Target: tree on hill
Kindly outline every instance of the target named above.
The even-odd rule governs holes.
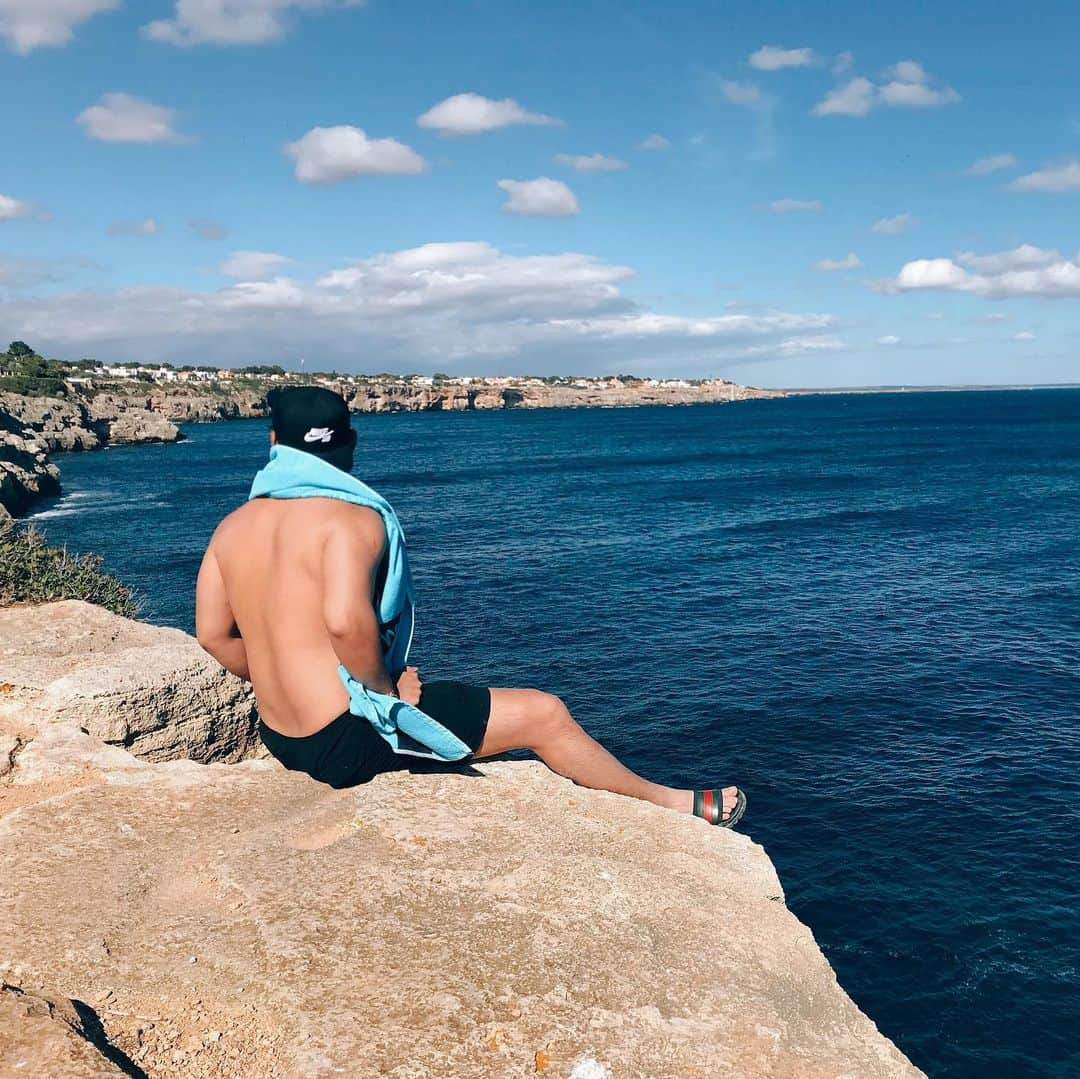
[[[248,365],[236,369],[237,374],[252,375],[285,375],[285,369],[279,365]]]
[[[30,396],[64,396],[67,392],[64,380],[67,371],[64,365],[55,360],[47,360],[39,355],[23,341],[13,341],[5,353],[0,353],[0,389]]]

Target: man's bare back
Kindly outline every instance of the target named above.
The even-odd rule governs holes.
[[[233,512],[218,525],[204,558],[197,583],[198,635],[204,646],[228,636],[237,662],[226,665],[252,682],[263,721],[277,732],[296,738],[319,730],[348,707],[348,696],[336,670],[342,661],[357,678],[383,691],[393,686],[382,663],[376,616],[372,606],[356,599],[372,594],[372,580],[386,540],[382,521],[377,511],[330,498],[254,499]]]

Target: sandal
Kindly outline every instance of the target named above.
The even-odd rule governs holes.
[[[710,824],[728,828],[733,827],[742,817],[746,811],[747,799],[741,789],[736,788],[736,804],[727,816],[723,816],[723,794],[721,789],[694,791],[693,808],[693,815],[702,818]]]

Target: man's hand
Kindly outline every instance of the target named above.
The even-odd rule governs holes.
[[[417,706],[420,699],[422,684],[416,667],[409,666],[401,673],[397,681],[397,686],[399,699],[413,706]]]

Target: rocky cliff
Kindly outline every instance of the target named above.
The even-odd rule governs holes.
[[[404,411],[459,411],[516,408],[626,407],[732,402],[785,396],[782,392],[742,386],[723,380],[707,380],[698,382],[645,380],[587,379],[548,383],[537,380],[489,378],[468,380],[445,380],[430,386],[407,381],[349,380],[331,384],[345,396],[354,411],[369,413]]]
[[[363,413],[484,410],[514,408],[585,407],[625,407],[730,402],[785,396],[781,391],[755,389],[719,379],[694,382],[649,380],[587,379],[548,383],[534,379],[490,378],[440,380],[431,384],[406,378],[322,377],[318,381],[344,395],[353,411]],[[277,382],[256,379],[257,388],[231,388],[229,382],[215,382],[215,390],[201,390],[197,384],[163,384],[148,392],[101,392],[92,399],[108,409],[134,408],[158,414],[171,422],[210,422],[267,415],[266,394]]]
[[[174,716],[163,662],[177,653],[176,693],[188,678],[195,647],[173,632],[135,625],[84,604],[69,603],[3,612],[0,629],[0,767],[0,882],[0,1075],[145,1075],[153,1077],[483,1077],[543,1074],[554,1077],[913,1077],[920,1074],[847,998],[808,930],[788,912],[771,862],[752,840],[649,805],[575,787],[535,763],[502,761],[444,773],[387,775],[354,790],[334,791],[265,759],[205,764],[160,756],[198,751],[206,762],[244,756],[249,721],[230,705],[221,719],[221,692],[182,695]],[[122,735],[122,729],[159,731],[175,722],[183,731],[139,756],[142,736]],[[208,752],[227,727],[233,751]]]
[[[59,472],[48,460],[48,452],[98,449],[104,445],[177,441],[183,437],[175,424],[259,417],[267,415],[267,393],[277,382],[254,380],[255,388],[230,388],[227,382],[216,383],[213,391],[201,389],[197,384],[159,385],[148,391],[131,382],[124,389],[87,391],[72,385],[73,396],[65,400],[0,393],[0,518],[23,513],[38,496],[59,493]],[[341,393],[355,412],[461,411],[516,408],[583,407],[623,407],[701,403],[722,403],[785,396],[782,392],[741,386],[724,380],[682,381],[587,379],[548,383],[535,379],[483,378],[439,381],[429,385],[406,378],[345,376],[318,380]]]
[[[136,398],[101,395],[90,400],[22,396],[11,393],[0,393],[0,518],[21,514],[40,496],[60,493],[60,471],[48,459],[49,452],[97,449],[107,444],[178,441],[182,436],[177,427],[162,415]]]
[[[31,430],[20,425],[13,430],[0,428],[0,527],[12,516],[25,512],[36,498],[60,492],[59,470],[49,460],[45,444],[37,438]],[[5,419],[0,412],[0,423]]]

